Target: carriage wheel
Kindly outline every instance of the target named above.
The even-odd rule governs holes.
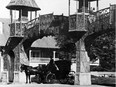
[[[76,71],[70,71],[70,73],[68,75],[68,84],[74,84],[75,72]]]
[[[55,74],[51,73],[47,74],[46,78],[46,82],[49,83],[54,83],[54,81],[56,78]]]
[[[68,77],[68,79],[67,83],[73,85],[74,83],[74,77],[72,76],[70,77]]]

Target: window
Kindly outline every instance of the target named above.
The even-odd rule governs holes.
[[[43,50],[32,50],[31,53],[31,57],[34,58],[49,58],[52,52],[53,51]]]
[[[4,23],[0,22],[0,34],[3,34],[3,24]]]
[[[36,51],[33,50],[31,53],[31,57],[35,57],[36,58],[41,57],[41,51],[40,50]]]

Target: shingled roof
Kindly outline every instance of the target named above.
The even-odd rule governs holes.
[[[89,2],[92,2],[92,1],[97,1],[97,0],[88,0]],[[79,1],[79,0],[75,0],[75,1]],[[81,1],[81,0],[80,0]],[[99,1],[99,0],[98,0]]]
[[[41,39],[39,39],[33,42],[34,43],[30,46],[33,47],[46,48],[58,48],[60,47],[56,46],[57,43],[53,36],[47,36],[49,37],[44,37]]]
[[[25,9],[29,11],[35,11],[40,10],[40,9],[36,3],[35,0],[11,0],[10,3],[5,7],[8,9],[16,10]]]

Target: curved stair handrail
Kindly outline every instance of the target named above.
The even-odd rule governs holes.
[[[89,15],[90,17],[93,16],[93,18],[91,18],[91,21],[88,17],[89,22],[88,25],[88,29],[89,33],[97,32],[101,30],[113,29],[114,27],[114,23],[113,19],[114,21],[113,17],[116,15],[114,15],[114,11],[116,8],[112,7],[116,5],[111,5],[111,6],[97,11],[92,14]]]

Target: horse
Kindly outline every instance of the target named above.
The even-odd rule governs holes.
[[[36,75],[39,80],[39,76],[41,72],[39,69],[39,67],[34,67],[22,64],[21,65],[20,69],[22,70],[20,70],[21,72],[24,71],[26,76],[26,83],[29,83],[27,82],[31,83],[30,76],[31,75]]]

